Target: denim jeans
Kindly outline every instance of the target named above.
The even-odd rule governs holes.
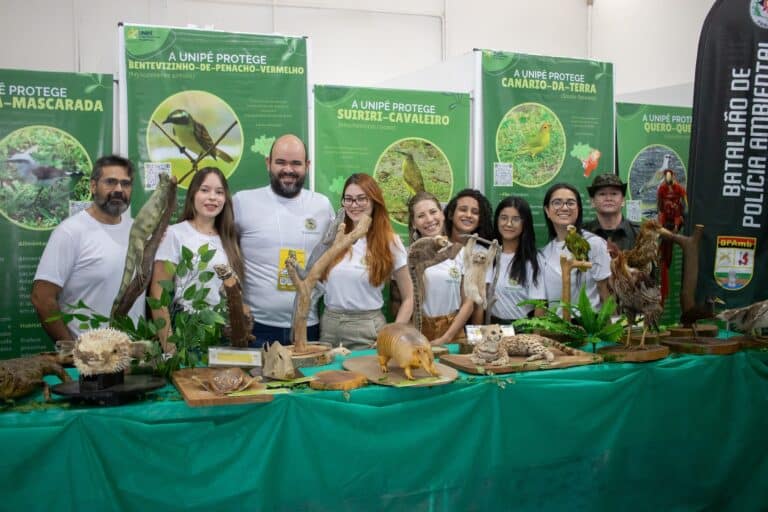
[[[253,348],[261,348],[265,342],[271,343],[278,340],[282,345],[292,345],[292,340],[290,334],[291,328],[278,327],[254,322],[252,333],[256,339],[251,341],[249,346]],[[319,324],[307,327],[307,341],[318,341],[320,332]]]

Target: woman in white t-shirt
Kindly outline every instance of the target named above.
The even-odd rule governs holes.
[[[546,299],[543,273],[541,269],[540,255],[537,250],[531,208],[525,199],[515,196],[508,196],[501,201],[495,210],[494,223],[495,238],[501,245],[501,252],[498,270],[491,269],[486,277],[487,283],[492,283],[494,273],[498,273],[494,294],[494,301],[491,310],[491,323],[508,324],[512,321],[527,317],[534,308],[530,305],[517,305],[523,300]]]
[[[174,280],[176,285],[173,308],[191,309],[191,302],[182,298],[183,291],[194,283],[198,289],[205,287],[209,289],[206,301],[212,307],[220,302],[219,288],[220,282],[215,278],[205,283],[199,281],[199,272],[181,279],[168,272],[166,261],[176,265],[181,260],[182,246],[191,250],[196,258],[200,257],[198,252],[201,247],[207,245],[209,250],[215,250],[214,256],[208,263],[207,270],[212,271],[214,264],[228,264],[242,281],[243,271],[243,263],[237,240],[230,194],[225,176],[218,168],[207,167],[198,171],[194,176],[189,186],[182,215],[182,221],[169,227],[155,257],[155,261],[149,293],[152,298],[159,299],[163,290],[159,283],[164,280]],[[166,340],[170,334],[171,318],[167,308],[152,310],[152,318],[163,318],[166,322],[164,327],[158,334],[164,352],[174,352],[175,346]]]
[[[573,256],[565,246],[568,225],[573,225],[576,229],[591,245],[587,256],[592,265],[585,273],[573,268],[571,278],[570,304],[576,303],[582,286],[586,288],[587,295],[593,308],[597,310],[609,295],[608,280],[611,274],[610,261],[606,241],[600,237],[582,229],[583,216],[581,196],[575,187],[566,183],[558,183],[551,186],[545,194],[543,204],[550,241],[541,251],[543,257],[546,294],[548,302],[559,301],[562,297],[562,271],[560,263],[560,254],[570,258]]]
[[[320,340],[353,349],[368,348],[374,344],[378,331],[387,323],[381,310],[383,303],[382,288],[389,278],[394,278],[402,292],[403,300],[395,321],[404,323],[410,320],[413,307],[413,296],[411,280],[407,268],[407,258],[404,246],[392,229],[381,189],[372,177],[361,172],[350,176],[345,182],[341,201],[346,213],[345,229],[348,234],[365,214],[370,216],[372,221],[366,237],[361,238],[348,250],[331,263],[322,278],[325,282],[325,309],[320,324]]]
[[[463,269],[463,255],[460,251],[455,258],[450,258],[427,268],[424,273],[422,332],[433,345],[441,345],[465,339],[464,327],[473,310],[473,301],[464,297],[462,289]],[[410,199],[408,204],[409,220],[409,236],[411,244],[420,237],[444,235],[445,217],[437,197],[428,192],[419,192]]]

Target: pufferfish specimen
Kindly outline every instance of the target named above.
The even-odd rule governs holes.
[[[568,225],[567,228],[568,233],[565,239],[565,246],[571,253],[573,255],[573,259],[577,261],[589,261],[589,251],[591,247],[589,243],[578,231],[574,225]],[[579,269],[584,273],[585,269]]]
[[[515,154],[517,156],[528,154],[533,158],[534,157],[545,150],[550,145],[551,137],[551,124],[548,122],[543,122],[537,132],[528,138],[528,140],[519,148]]]
[[[402,173],[403,179],[414,195],[425,190],[423,177],[420,169],[416,163],[413,154],[405,151],[395,150],[397,152],[405,156],[402,163]]]
[[[215,144],[205,126],[194,119],[190,113],[182,109],[177,109],[170,113],[167,118],[163,121],[163,124],[173,124],[173,134],[178,137],[180,143],[194,152],[199,155],[208,150]],[[226,162],[231,163],[234,159],[222,150],[215,148],[209,154],[215,159],[220,158]]]

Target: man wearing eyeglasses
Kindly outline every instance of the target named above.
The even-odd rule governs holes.
[[[305,143],[295,135],[287,134],[276,139],[265,162],[271,185],[262,188],[240,191],[233,198],[234,215],[245,266],[244,300],[251,309],[254,319],[253,335],[257,338],[250,345],[256,347],[277,340],[283,345],[292,343],[290,334],[295,288],[286,270],[285,261],[289,254],[294,253],[301,267],[306,264],[313,249],[320,241],[335,216],[329,199],[323,195],[303,188],[309,165]],[[319,324],[316,302],[313,302],[307,321],[307,340],[319,340]]]
[[[95,162],[90,181],[93,202],[91,206],[65,220],[53,231],[41,257],[34,280],[31,296],[31,301],[37,312],[43,327],[52,340],[73,340],[80,334],[80,321],[74,320],[67,324],[60,320],[45,322],[57,312],[70,310],[69,306],[81,301],[101,315],[109,316],[112,304],[118,292],[125,262],[132,220],[128,214],[123,214],[129,208],[133,181],[133,166],[129,159],[114,155],[101,157]],[[142,296],[132,306],[129,315],[134,321],[144,314],[144,301]]]
[[[620,178],[613,173],[605,173],[595,177],[591,186],[587,187],[591,201],[596,213],[596,218],[589,222],[585,223],[584,228],[606,240],[613,242],[622,250],[627,250],[633,247],[639,230],[639,225],[624,218],[622,214],[622,208],[624,204],[627,184],[622,182]]]

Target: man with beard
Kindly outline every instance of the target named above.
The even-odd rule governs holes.
[[[585,229],[615,244],[622,250],[627,250],[633,248],[639,229],[639,225],[624,218],[622,214],[622,208],[624,204],[627,184],[622,182],[620,178],[613,173],[605,173],[595,177],[591,186],[587,187],[591,201],[596,213],[596,218],[584,224]]]
[[[290,331],[295,289],[285,267],[285,261],[290,251],[295,253],[300,264],[305,265],[313,249],[321,239],[335,215],[328,197],[302,188],[310,165],[305,145],[296,135],[286,134],[276,139],[266,160],[271,185],[262,188],[240,191],[233,198],[234,215],[245,266],[244,300],[250,306],[254,319],[254,340],[251,345],[255,347],[277,340],[284,344],[291,344]],[[319,340],[319,325],[316,303],[312,304],[307,322],[308,340]]]
[[[125,211],[129,208],[132,186],[133,166],[130,160],[114,155],[101,157],[95,162],[90,181],[93,204],[86,209],[64,220],[52,233],[40,260],[34,280],[31,296],[31,301],[41,321],[41,325],[53,341],[75,339],[81,332],[78,319],[66,324],[61,320],[50,322],[45,321],[58,311],[67,311],[69,306],[81,300],[98,314],[109,316],[111,307],[119,288],[129,241],[129,233],[133,221]],[[135,321],[144,313],[144,297],[136,301],[128,315]]]

